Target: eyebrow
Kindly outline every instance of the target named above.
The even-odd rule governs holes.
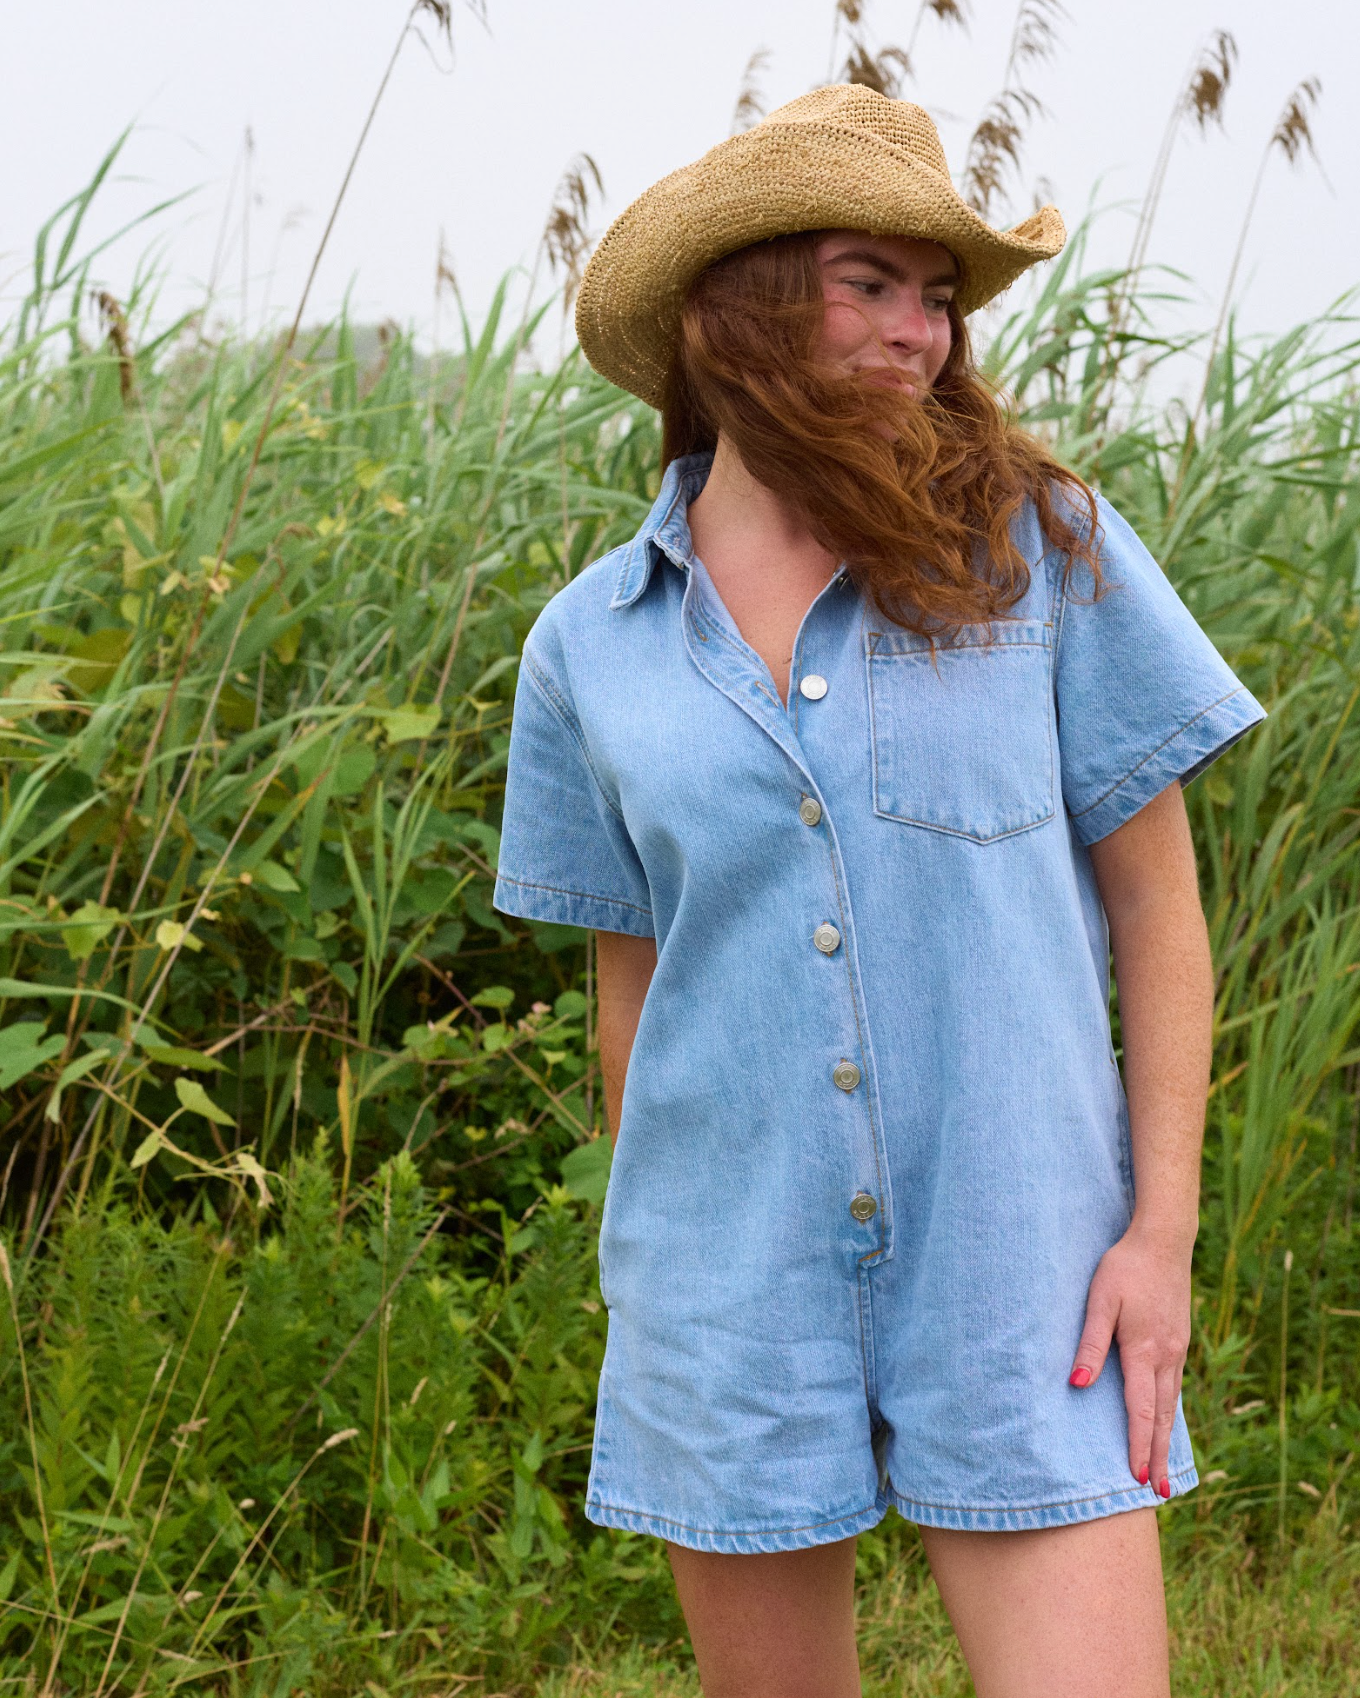
[[[865,265],[877,270],[895,282],[907,281],[907,274],[899,267],[870,250],[851,249],[838,252],[822,261],[823,265],[850,263]],[[938,275],[927,280],[923,286],[927,288],[958,284],[959,278],[957,265],[951,272]]]

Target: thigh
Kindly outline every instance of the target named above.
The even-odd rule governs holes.
[[[747,1555],[717,1554],[668,1545],[673,1575],[690,1634],[705,1698],[858,1698],[860,1687],[854,1627],[855,1538],[799,1550]]]
[[[1069,1526],[1020,1532],[968,1532],[919,1528],[934,1576],[965,1656],[979,1698],[1086,1698],[1094,1691],[1106,1698],[1169,1698],[1165,1602],[1156,1512],[1148,1507]]]

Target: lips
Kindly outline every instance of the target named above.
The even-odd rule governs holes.
[[[918,375],[880,366],[864,369],[862,374],[865,380],[878,386],[896,388],[913,395],[918,391],[921,381]]]

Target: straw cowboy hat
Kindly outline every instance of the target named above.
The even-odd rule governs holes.
[[[723,141],[694,163],[662,179],[631,204],[609,228],[587,266],[578,297],[575,326],[582,349],[595,370],[654,406],[661,406],[686,291],[697,274],[720,257],[762,239],[801,231],[842,228],[935,240],[949,248],[961,266],[960,310],[968,314],[983,305],[1035,262],[1055,256],[1065,242],[1065,226],[1056,208],[1047,205],[1008,231],[992,228],[967,204],[953,185],[936,128],[925,110],[858,85],[824,86],[776,110],[749,131]]]

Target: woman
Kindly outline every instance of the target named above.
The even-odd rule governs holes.
[[[526,642],[516,703],[496,904],[507,912],[597,930],[600,1052],[616,1149],[601,1233],[601,1286],[610,1315],[586,1514],[665,1539],[708,1698],[846,1698],[860,1690],[851,1616],[855,1537],[894,1507],[916,1523],[981,1698],[1153,1698],[1169,1691],[1156,1505],[1197,1482],[1180,1403],[1210,1037],[1211,969],[1181,786],[1261,717],[1122,518],[1005,419],[972,370],[963,316],[1063,243],[1054,208],[999,233],[961,202],[925,112],[854,86],[818,89],[649,190],[610,229],[585,275],[576,323],[596,369],[663,409],[666,476],[643,529],[555,597]],[[1111,1045],[1106,981],[1112,943],[1120,1001],[1127,1100]]]

